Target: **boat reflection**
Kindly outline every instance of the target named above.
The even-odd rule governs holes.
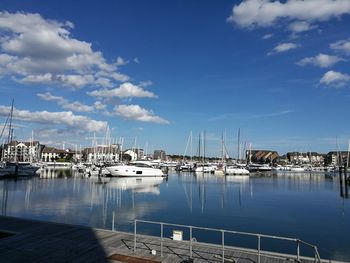
[[[130,190],[135,193],[149,193],[159,195],[160,193],[159,187],[166,179],[163,177],[122,177],[120,178],[109,178],[108,182],[107,180],[106,182],[106,186],[107,188],[124,190]]]

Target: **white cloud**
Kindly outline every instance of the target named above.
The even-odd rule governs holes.
[[[141,87],[133,84],[129,82],[125,82],[127,83],[122,83],[118,88],[110,89],[105,89],[97,90],[90,92],[88,92],[88,95],[98,97],[104,97],[111,98],[113,97],[124,98],[141,97],[154,98],[158,97],[153,93],[145,90]]]
[[[91,75],[57,75],[57,79],[62,82],[63,85],[65,86],[69,86],[78,88],[91,84],[95,83],[95,80],[93,76]]]
[[[83,87],[87,85],[97,85],[105,87],[112,85],[105,79],[100,79],[98,75],[102,72],[109,81],[126,81],[129,77],[118,72],[118,67],[126,63],[122,58],[118,57],[114,63],[107,63],[101,52],[94,51],[90,43],[73,38],[71,34],[73,27],[72,22],[60,22],[52,20],[46,20],[40,14],[24,13],[16,13],[0,12],[0,52],[0,75],[9,75],[14,76],[22,82],[28,83],[60,84],[77,88]]]
[[[273,37],[273,34],[269,33],[271,34],[266,34],[261,38],[265,40],[268,39],[269,39]]]
[[[75,101],[75,102],[64,104],[62,106],[63,109],[75,111],[80,112],[93,112],[95,108],[92,106],[86,105],[78,101]]]
[[[77,112],[92,112],[96,109],[97,110],[103,109],[106,107],[100,102],[95,102],[95,104],[91,106],[89,105],[84,104],[78,101],[72,102],[60,96],[55,96],[50,93],[51,92],[48,92],[44,93],[38,93],[37,96],[46,101],[53,101],[57,102],[58,105],[62,106],[63,109],[70,110]]]
[[[330,67],[340,61],[344,61],[345,60],[339,57],[325,54],[320,54],[314,57],[307,57],[301,60],[297,63],[298,65],[303,66],[308,65],[308,64],[324,68]]]
[[[294,43],[283,43],[279,44],[270,52],[267,54],[270,55],[276,53],[280,53],[288,51],[292,49],[294,49],[298,47],[299,46]]]
[[[320,83],[323,84],[330,86],[332,86],[338,88],[345,86],[350,80],[350,75],[334,71],[331,70],[331,71],[326,72],[322,78],[321,77]]]
[[[114,108],[114,114],[126,119],[144,122],[149,122],[163,124],[168,124],[170,123],[166,120],[158,116],[154,115],[154,113],[143,108],[138,105],[119,105]]]
[[[339,17],[345,14],[350,14],[350,0],[287,0],[283,2],[279,1],[263,0],[246,0],[233,7],[231,16],[227,20],[238,25],[239,26],[244,28],[265,27],[272,26],[283,20],[288,22],[297,21],[305,21],[309,22],[320,21],[326,21],[334,17]]]
[[[22,79],[21,78],[21,82],[30,83],[51,83],[53,79],[52,78],[52,74],[48,73],[41,75],[40,74],[36,75],[28,75]]]
[[[128,64],[128,61],[126,61],[121,57],[117,57],[116,61],[116,65],[119,66]]]
[[[312,30],[312,29],[316,29],[317,27],[316,25],[312,25],[308,22],[304,21],[297,21],[288,25],[288,29],[294,33],[299,33]]]
[[[68,103],[68,101],[62,97],[60,96],[55,96],[50,93],[51,92],[48,92],[44,93],[38,93],[37,96],[46,101],[55,101],[59,104],[63,104]]]
[[[96,101],[94,104],[95,109],[98,110],[102,110],[106,109],[107,106],[101,102],[100,101]]]
[[[20,110],[15,108],[13,112],[13,118],[16,120],[26,121],[48,125],[62,125],[70,128],[71,129],[80,129],[89,132],[97,132],[102,130],[107,127],[107,122],[94,120],[89,118],[85,116],[78,115],[74,115],[71,111],[61,112],[36,111],[32,112],[27,110]],[[6,116],[10,113],[11,107],[5,106],[0,106],[0,116]]]
[[[331,44],[330,47],[334,50],[341,51],[348,55],[350,55],[350,39],[346,40],[341,40]]]

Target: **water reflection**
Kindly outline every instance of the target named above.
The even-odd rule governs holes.
[[[114,229],[131,232],[133,219],[142,219],[200,226],[295,237],[317,244],[321,250],[321,256],[346,260],[350,260],[350,253],[345,245],[348,240],[350,225],[350,199],[340,198],[346,196],[346,189],[340,190],[340,179],[338,175],[331,175],[303,173],[253,174],[249,176],[222,176],[207,174],[176,173],[170,174],[167,180],[160,178],[111,178],[85,177],[68,169],[44,169],[39,176],[28,180],[0,180],[0,194],[1,214],[6,215],[85,225],[108,229],[112,229],[112,215],[115,215]]]

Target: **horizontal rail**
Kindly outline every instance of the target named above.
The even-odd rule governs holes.
[[[297,250],[295,256],[297,261],[300,261],[300,245],[304,245],[312,248],[314,252],[315,262],[322,262],[318,251],[317,246],[313,245],[309,243],[296,238],[284,237],[279,236],[262,234],[230,230],[201,227],[196,226],[168,223],[153,221],[134,219],[134,251],[136,251],[136,243],[137,227],[137,223],[153,224],[161,226],[161,256],[163,256],[163,230],[164,226],[178,227],[188,229],[190,232],[190,256],[192,259],[192,233],[194,229],[201,230],[218,232],[222,232],[222,240],[221,244],[222,250],[222,258],[224,263],[225,239],[225,235],[226,233],[230,234],[241,235],[247,236],[256,237],[258,241],[257,249],[255,250],[258,256],[258,262],[260,262],[260,256],[266,253],[261,253],[261,242],[262,238],[282,240],[295,242],[297,246]]]
[[[299,239],[293,238],[283,237],[270,235],[254,233],[238,231],[211,228],[203,227],[199,227],[195,226],[178,224],[168,223],[158,222],[154,221],[138,220],[138,219],[134,221],[137,222],[151,224],[155,224],[160,225],[162,224],[166,226],[170,226],[186,228],[190,228],[194,229],[211,231],[220,232],[224,231],[226,233],[236,234],[250,236],[258,237],[259,236],[265,238],[277,239],[296,242]],[[307,244],[309,243],[303,242]],[[314,246],[312,245],[311,245],[309,246]]]

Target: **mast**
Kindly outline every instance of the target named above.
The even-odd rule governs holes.
[[[205,158],[206,144],[206,131],[204,131],[203,140],[203,163],[205,163]]]
[[[8,135],[7,144],[7,148],[8,156],[11,157],[11,147],[10,143],[12,142],[13,133],[12,128],[13,109],[14,103],[14,99],[12,99],[11,110],[10,109],[9,122]]]
[[[347,160],[347,168],[349,168],[349,164],[350,150],[350,138],[348,141],[348,145]]]
[[[237,152],[237,161],[241,160],[240,159],[240,127],[238,130],[238,137]]]

